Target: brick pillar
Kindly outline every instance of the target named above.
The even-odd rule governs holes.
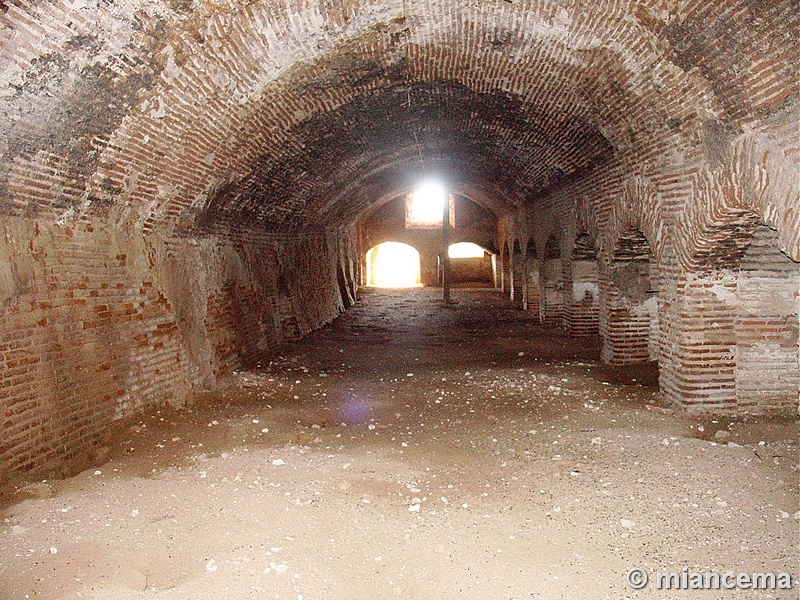
[[[511,265],[510,254],[506,248],[503,253],[501,259],[501,289],[504,295],[508,298],[510,298],[512,285],[511,276]]]
[[[526,280],[524,290],[523,308],[527,311],[538,317],[540,309],[539,272],[539,261],[529,252],[526,257],[525,268],[525,274]]]
[[[736,271],[736,314],[734,324],[736,344],[736,377],[737,407],[748,412],[762,412],[796,410],[800,383],[800,366],[798,358],[798,342],[797,299],[800,294],[800,264],[794,262],[778,249],[777,233],[766,227],[758,227],[749,247]]]
[[[578,337],[597,334],[599,330],[599,308],[598,265],[596,260],[573,260],[568,266],[567,271],[569,278],[564,288],[564,323],[566,332],[570,335]]]
[[[512,260],[511,271],[511,291],[510,298],[514,306],[518,308],[523,308],[525,281],[526,277],[525,272],[524,258],[522,253],[515,248]]]
[[[563,316],[562,281],[562,259],[547,258],[543,261],[540,270],[540,318],[543,323],[553,326],[558,326],[562,325]]]
[[[692,412],[733,410],[736,406],[736,342],[735,319],[736,278],[731,271],[706,274],[683,274],[668,290],[662,319],[661,370],[660,382],[665,395]]]
[[[420,250],[420,280],[423,286],[428,287],[436,287],[440,285],[439,276],[439,272],[438,255],[435,249],[424,247]]]
[[[776,233],[765,227],[758,227],[745,254],[737,265],[704,273],[681,273],[668,288],[663,305],[661,359],[661,384],[666,396],[691,412],[784,412],[797,409],[800,392],[800,351],[798,344],[797,300],[800,295],[800,266],[778,250]]]
[[[658,307],[655,291],[651,289],[648,260],[628,262],[621,266],[615,265],[610,269],[604,267],[599,274],[599,330],[604,339],[601,358],[607,364],[629,364],[640,363],[658,359]]]

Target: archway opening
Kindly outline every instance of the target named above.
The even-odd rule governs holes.
[[[448,254],[451,260],[451,284],[458,287],[494,287],[494,270],[493,255],[480,246],[470,242],[460,242],[449,245]]]
[[[370,249],[366,255],[367,285],[377,287],[389,287],[393,288],[406,287],[415,287],[421,285],[420,267],[420,256],[418,251],[410,245],[397,242],[385,242]]]
[[[525,259],[525,280],[523,290],[524,294],[523,307],[537,319],[540,319],[540,267],[535,242],[532,238],[526,242]]]
[[[607,364],[620,365],[653,362],[659,359],[659,346],[658,291],[654,260],[649,243],[641,231],[632,226],[623,230],[613,251],[611,264],[607,273],[601,273],[602,312],[600,318],[600,328],[604,338],[602,357]]]
[[[486,251],[481,247],[476,244],[469,242],[459,242],[450,245],[448,249],[449,257],[453,259],[468,258],[484,258]]]
[[[568,279],[565,283],[563,291],[564,296],[564,326],[568,334],[575,337],[590,336],[599,333],[599,271],[596,248],[596,240],[587,231],[583,231],[576,237],[572,251],[570,264],[564,269],[564,274]]]
[[[563,325],[563,266],[560,239],[554,235],[550,235],[545,245],[544,256],[540,269],[540,320],[545,324],[550,326],[559,327]]]

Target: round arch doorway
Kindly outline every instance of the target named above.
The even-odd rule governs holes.
[[[410,245],[397,242],[385,242],[370,249],[366,255],[366,282],[368,286],[379,287],[417,287],[421,285],[420,264],[420,256],[418,251]]]

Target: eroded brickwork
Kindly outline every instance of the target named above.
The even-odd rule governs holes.
[[[75,226],[47,226],[19,219],[6,219],[2,225],[3,272],[0,353],[3,368],[0,374],[0,405],[3,411],[0,472],[20,472],[67,471],[101,439],[108,421],[125,415],[150,402],[180,402],[194,383],[186,367],[187,357],[178,338],[176,318],[170,302],[147,267],[148,256],[144,245],[127,243],[104,224],[92,223]]]
[[[762,226],[757,229],[740,265],[736,271],[736,293],[733,304],[737,365],[735,381],[738,405],[751,410],[767,405],[774,410],[791,410],[796,408],[795,395],[800,386],[800,365],[798,361],[798,324],[797,301],[800,294],[800,266],[777,250],[777,232]]]
[[[499,253],[501,286],[516,303],[577,335],[601,330],[608,361],[658,360],[663,391],[675,404],[696,410],[778,410],[797,405],[798,262],[800,258],[799,12],[794,0],[556,3],[544,0],[469,3],[351,0],[314,4],[278,1],[194,3],[127,0],[111,3],[22,0],[0,3],[0,340],[3,420],[0,473],[53,471],[87,454],[108,422],[148,402],[180,401],[194,387],[212,385],[219,374],[265,355],[330,319],[353,302],[363,254],[374,241],[361,227],[367,218],[433,175],[492,217],[489,229],[476,216],[481,245]],[[634,230],[648,243],[647,276],[642,257],[620,257]],[[595,257],[579,257],[573,250],[584,231],[591,237]],[[435,253],[430,250],[422,268],[429,280],[435,278]]]
[[[0,283],[0,329],[3,333],[0,343],[0,407],[2,411],[0,470],[4,475],[3,491],[18,478],[70,473],[86,464],[106,436],[108,425],[148,404],[180,403],[194,390],[212,387],[219,375],[275,352],[284,340],[300,336],[332,319],[344,307],[338,288],[330,286],[331,266],[342,238],[330,235],[283,242],[246,241],[215,238],[154,243],[154,239],[128,238],[99,220],[72,226],[47,224],[11,217],[0,224],[2,264]],[[355,258],[351,250],[343,254],[349,262]]]

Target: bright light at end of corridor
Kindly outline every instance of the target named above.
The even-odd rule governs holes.
[[[485,253],[483,248],[475,244],[468,242],[459,242],[449,246],[448,252],[449,258],[483,258]]]
[[[394,242],[385,242],[371,249],[367,254],[368,285],[380,287],[412,287],[420,285],[420,257],[418,252],[410,245]]]

